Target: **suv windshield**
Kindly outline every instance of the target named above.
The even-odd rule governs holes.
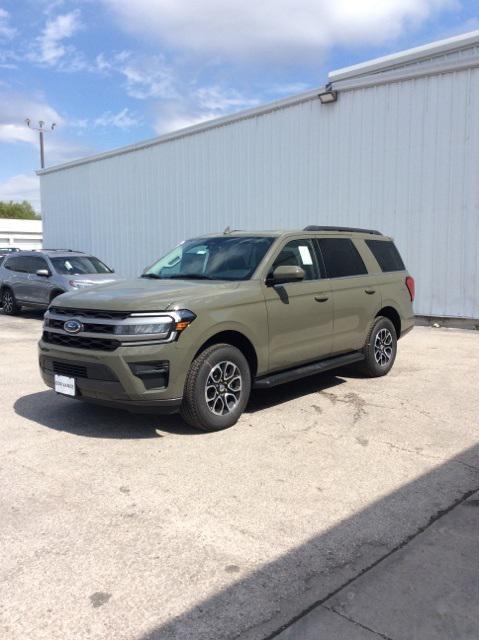
[[[245,280],[251,277],[274,240],[272,237],[225,237],[201,238],[185,241],[146,270],[142,277],[167,279],[168,278],[182,278],[224,280]]]
[[[89,256],[68,256],[64,257],[58,257],[50,258],[53,265],[57,273],[67,275],[79,275],[105,273],[112,273],[112,270],[108,268],[105,264],[95,257]]]

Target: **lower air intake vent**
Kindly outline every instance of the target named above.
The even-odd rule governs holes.
[[[67,377],[82,378],[87,378],[88,376],[87,370],[86,366],[77,365],[65,362],[53,361],[53,371],[55,374],[69,376]]]

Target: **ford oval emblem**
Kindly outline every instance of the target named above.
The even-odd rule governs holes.
[[[66,332],[71,334],[75,334],[79,333],[82,329],[83,327],[81,323],[77,320],[75,319],[70,319],[64,323],[63,327]]]

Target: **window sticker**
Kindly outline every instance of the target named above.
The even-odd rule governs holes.
[[[302,263],[305,265],[311,265],[314,263],[313,262],[310,251],[308,246],[298,246],[299,251],[301,256]]]
[[[67,260],[66,259],[65,263],[64,263],[67,270],[70,271],[73,269],[72,264]]]

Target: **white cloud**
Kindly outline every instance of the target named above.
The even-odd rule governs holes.
[[[7,201],[21,201],[25,200],[29,201],[36,210],[40,211],[40,199],[39,180],[37,176],[33,174],[20,174],[11,177],[0,184],[0,200]]]
[[[4,9],[0,8],[0,40],[9,40],[13,38],[16,34],[17,30],[10,25],[10,14]]]
[[[20,142],[35,143],[36,137],[33,131],[24,125],[13,124],[9,123],[0,123],[0,143],[11,143]]]
[[[124,30],[139,36],[161,41],[177,48],[194,52],[235,56],[251,56],[261,54],[274,57],[286,57],[295,52],[319,52],[334,45],[378,44],[397,37],[407,29],[420,24],[437,11],[458,7],[457,0],[264,0],[244,0],[233,4],[222,0],[185,0],[174,2],[170,0],[103,0]]]
[[[211,86],[197,89],[195,93],[200,108],[216,113],[223,114],[235,110],[244,109],[256,106],[261,102],[256,98],[247,98],[243,96],[236,90],[224,90],[218,86]]]
[[[214,118],[216,114],[205,112],[201,112],[193,109],[189,112],[186,106],[177,104],[163,105],[158,110],[156,120],[154,126],[155,132],[160,135],[177,131]]]
[[[81,28],[80,15],[79,9],[68,13],[59,15],[52,19],[48,20],[41,34],[37,40],[39,49],[37,61],[41,63],[50,66],[57,64],[68,52],[72,52],[73,49],[64,44],[64,40],[68,40]],[[76,64],[80,61],[77,55]]]
[[[152,98],[165,98],[170,99],[177,96],[176,86],[177,81],[174,69],[167,63],[162,55],[144,55],[125,50],[110,56],[109,59],[103,52],[96,56],[95,61],[90,70],[106,75],[116,74],[123,78],[124,88],[128,96],[141,100]]]
[[[103,53],[96,57],[96,70],[105,74],[115,73],[120,74],[124,79],[126,93],[131,97],[142,100],[156,97],[171,98],[176,95],[174,74],[172,69],[167,64],[161,55],[135,55],[127,50],[116,54],[109,61]]]
[[[128,107],[115,114],[110,111],[104,113],[93,121],[93,127],[114,127],[125,130],[138,126],[140,123],[140,119],[129,111]]]
[[[47,163],[51,165],[77,158],[92,152],[91,147],[76,142],[63,137],[62,131],[68,131],[64,118],[40,96],[32,97],[5,89],[0,89],[0,143],[7,144],[16,144],[21,143],[30,145],[38,148],[38,133],[28,128],[25,123],[25,118],[29,117],[35,127],[41,119],[46,123],[45,148]],[[52,133],[48,127],[54,122],[59,126]]]
[[[250,98],[233,89],[224,89],[217,85],[201,87],[193,91],[190,87],[183,88],[182,93],[178,92],[174,100],[158,102],[156,109],[157,115],[155,125],[155,131],[160,134],[178,130],[240,110],[257,106],[261,101],[257,98]]]
[[[58,125],[63,123],[63,118],[54,108],[47,104],[41,95],[36,95],[27,96],[21,93],[9,90],[8,88],[0,89],[0,126],[3,132],[2,141],[7,142],[10,135],[12,141],[29,141],[33,132],[29,131],[25,124],[25,119],[28,117],[35,123],[42,120],[50,124],[54,122]]]

